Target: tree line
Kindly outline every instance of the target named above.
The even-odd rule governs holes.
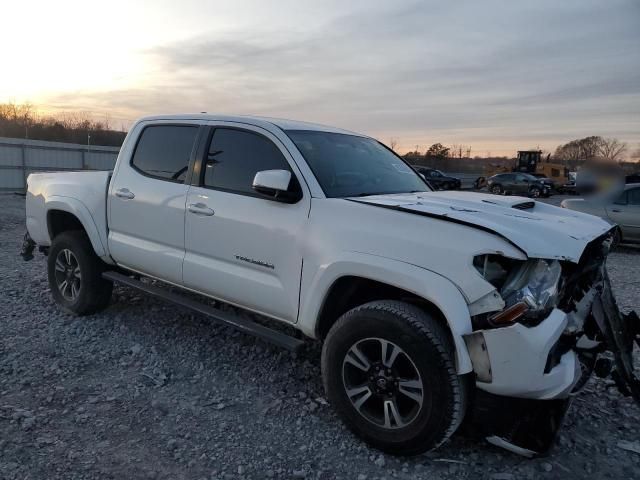
[[[547,155],[557,161],[564,161],[574,163],[580,163],[597,159],[613,162],[620,162],[624,160],[624,155],[627,151],[627,144],[615,138],[609,138],[598,136],[591,136],[580,139],[573,140],[565,144],[558,146],[553,154]],[[455,145],[448,147],[440,143],[432,144],[423,155],[417,145],[415,151],[410,151],[406,155],[412,157],[418,157],[422,156],[428,159],[465,158],[471,158],[471,146]],[[630,155],[632,159],[640,159],[640,149]],[[500,159],[508,157],[492,157],[488,153],[486,157],[473,157],[477,158],[491,158]],[[391,144],[393,150],[396,146],[398,141],[392,139]]]
[[[557,147],[553,153],[542,150],[542,161],[550,160],[555,163],[562,164],[573,170],[586,163],[597,161],[615,164],[631,172],[637,170],[640,159],[640,148],[628,154],[630,161],[625,161],[625,155],[628,151],[627,144],[615,138],[610,138],[599,136],[591,136],[583,138],[572,140]],[[420,152],[417,145],[415,150],[404,154],[404,158],[411,164],[427,166],[433,168],[464,173],[476,172],[485,168],[505,167],[512,168],[516,157],[492,156],[489,152],[485,157],[477,156],[471,157],[471,147],[460,145],[446,146],[440,143],[433,143],[424,153]],[[392,143],[392,149],[397,144],[397,140]],[[530,150],[539,150],[539,148],[534,148]]]
[[[108,116],[102,121],[95,121],[88,113],[66,113],[59,116],[41,114],[36,107],[28,103],[22,104],[6,103],[0,105],[0,137],[21,138],[94,145],[113,146],[121,146],[126,135],[124,129],[116,130],[111,127]]]

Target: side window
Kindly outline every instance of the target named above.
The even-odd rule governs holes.
[[[138,141],[131,163],[135,169],[144,174],[161,179],[175,181],[180,183],[184,182],[188,167],[190,156],[197,133],[199,127],[193,126],[159,125],[145,127]]]
[[[640,206],[640,188],[635,188],[627,191],[627,193],[628,197],[627,197],[629,205],[633,205]]]
[[[625,191],[620,194],[620,196],[612,203],[619,205],[626,205],[627,203],[628,193],[630,193],[631,192]]]
[[[203,184],[205,186],[227,191],[245,194],[255,195],[252,185],[254,177],[258,171],[278,169],[291,171],[289,164],[275,144],[262,135],[242,130],[223,128],[215,128],[205,164]]]

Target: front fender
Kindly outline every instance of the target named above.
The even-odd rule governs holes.
[[[316,337],[315,328],[323,303],[333,284],[340,278],[346,276],[356,276],[384,283],[410,292],[434,304],[443,314],[448,324],[454,343],[456,359],[457,373],[464,374],[472,371],[472,366],[466,346],[462,336],[472,332],[472,325],[466,300],[460,291],[451,281],[436,273],[411,264],[374,255],[357,252],[344,252],[336,261],[322,265],[314,272],[303,272],[302,289],[300,303],[299,327],[307,336]]]
[[[98,228],[88,208],[79,200],[71,197],[57,196],[49,196],[45,203],[45,219],[48,218],[48,212],[52,210],[58,210],[67,212],[74,215],[81,223],[87,234],[96,254],[100,257],[108,256],[108,251],[103,242]]]

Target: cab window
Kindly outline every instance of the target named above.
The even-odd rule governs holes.
[[[192,150],[198,130],[198,126],[168,125],[153,125],[145,127],[140,136],[131,161],[133,168],[144,175],[164,180],[183,183],[187,172]]]
[[[208,151],[203,177],[203,186],[211,188],[253,196],[257,195],[252,186],[254,178],[257,172],[265,170],[291,170],[290,166],[277,146],[271,141],[262,135],[244,130],[225,128],[215,128]],[[292,181],[297,182],[292,172]]]

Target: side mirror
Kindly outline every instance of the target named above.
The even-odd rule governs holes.
[[[294,203],[298,201],[302,195],[299,187],[290,189],[290,184],[297,183],[292,181],[292,175],[290,171],[286,170],[266,170],[257,172],[252,183],[252,188],[257,192],[274,200],[286,203]]]

